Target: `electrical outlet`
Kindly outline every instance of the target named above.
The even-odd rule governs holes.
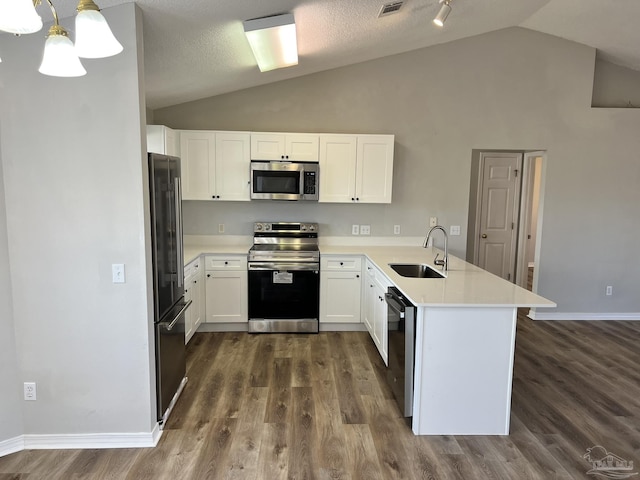
[[[460,234],[460,226],[458,225],[454,225],[450,226],[450,235],[455,236],[459,236]]]
[[[611,286],[606,286],[606,296],[610,296],[612,295],[612,291],[613,287]]]
[[[125,283],[125,265],[123,264],[112,264],[112,282],[115,283]]]
[[[370,225],[360,225],[360,235],[370,235]]]
[[[399,235],[401,232],[401,226],[399,225],[394,225],[394,231],[393,229],[394,235]]]
[[[36,392],[36,383],[34,382],[24,382],[24,400],[30,401],[34,401],[37,399]]]
[[[219,224],[218,227],[218,232],[220,233],[224,233],[225,229],[225,225],[223,224]]]
[[[352,225],[352,235],[359,235],[360,233],[360,229],[359,225]]]
[[[433,216],[431,218],[430,216],[430,221],[429,225],[430,227],[434,227],[438,225],[437,221],[437,217]]]

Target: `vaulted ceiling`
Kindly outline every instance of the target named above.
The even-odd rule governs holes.
[[[440,8],[436,0],[406,0],[398,13],[378,18],[381,6],[394,0],[191,0],[136,0],[143,12],[145,74],[147,105],[151,108],[163,107],[395,54],[509,27],[518,26],[557,36],[596,48],[606,60],[640,71],[640,0],[451,0],[452,11],[443,29],[435,26],[431,21]],[[298,31],[299,65],[265,73],[259,72],[243,32],[242,20],[288,12],[294,14]],[[126,2],[120,0],[96,0],[102,9]],[[62,15],[73,15],[73,5],[60,7]]]

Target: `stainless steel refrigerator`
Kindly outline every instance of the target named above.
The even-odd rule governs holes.
[[[184,277],[181,196],[180,179],[180,159],[171,156],[148,153],[149,167],[153,268],[154,296],[154,315],[156,366],[157,417],[162,427],[166,421],[186,382],[185,337],[185,313],[191,302],[185,302],[184,293]]]

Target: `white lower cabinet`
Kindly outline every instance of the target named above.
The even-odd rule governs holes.
[[[388,343],[387,320],[387,305],[385,300],[385,296],[388,287],[392,285],[388,280],[377,268],[367,261],[365,270],[363,302],[364,304],[364,313],[363,320],[381,356],[386,364],[388,364]]]
[[[336,255],[321,256],[320,313],[320,323],[361,323],[361,318],[362,279],[361,268],[362,262],[361,257],[347,257]]]
[[[246,255],[208,255],[205,260],[206,276],[206,323],[240,323],[248,321],[248,296]]]
[[[192,301],[191,305],[187,310],[185,314],[185,344],[189,341],[197,329],[204,319],[205,303],[204,278],[204,270],[202,267],[202,260],[199,256],[197,259],[191,262],[185,267],[184,290],[185,302]]]

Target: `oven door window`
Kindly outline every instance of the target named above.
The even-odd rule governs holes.
[[[253,170],[253,192],[265,194],[300,194],[300,171],[283,171],[261,170]]]
[[[249,319],[300,319],[304,318],[317,319],[319,315],[319,271],[289,271],[285,273],[272,270],[248,271],[249,281]]]

